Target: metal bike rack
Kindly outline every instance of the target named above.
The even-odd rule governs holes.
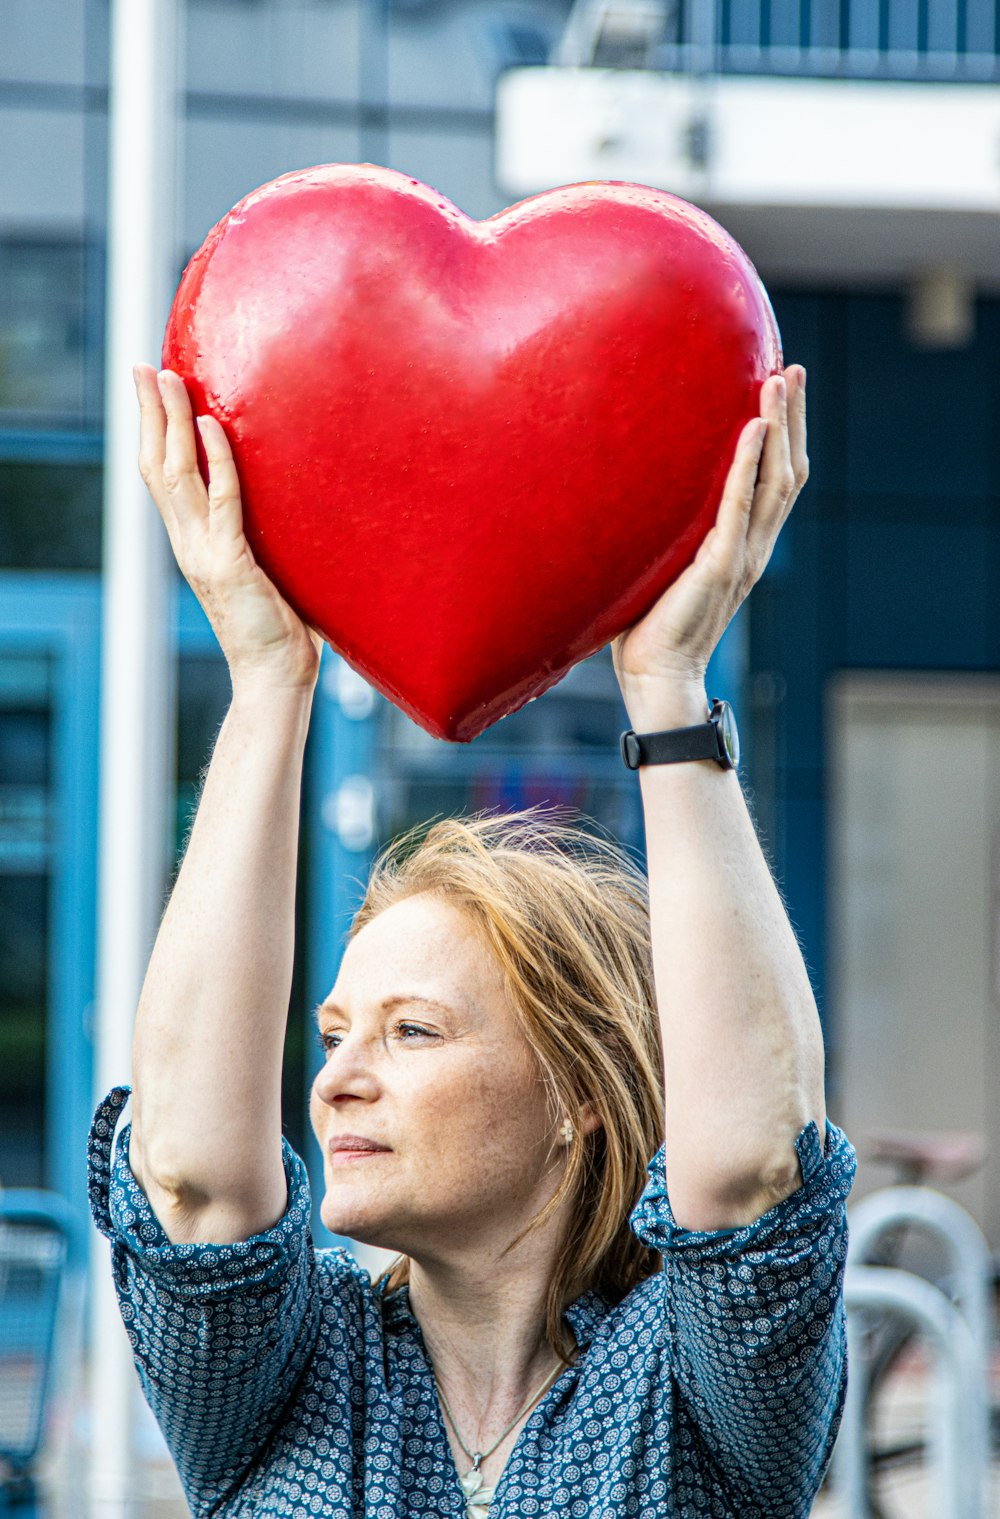
[[[79,1350],[83,1284],[81,1230],[75,1215],[62,1196],[28,1189],[0,1190],[0,1512],[13,1505],[18,1512],[34,1513],[34,1470],[45,1433],[53,1388],[73,1370]]]
[[[958,1203],[931,1188],[920,1186],[895,1186],[872,1193],[851,1209],[849,1220],[849,1262],[855,1265],[878,1264],[873,1258],[885,1234],[904,1225],[927,1233],[941,1246],[947,1258],[954,1289],[947,1294],[967,1322],[979,1351],[984,1396],[988,1396],[992,1332],[991,1299],[992,1261],[989,1246],[974,1220]]]
[[[936,1364],[936,1396],[932,1401],[929,1438],[934,1496],[931,1510],[938,1519],[988,1519],[983,1479],[982,1447],[977,1427],[977,1406],[982,1404],[976,1348],[966,1321],[941,1290],[911,1273],[888,1267],[848,1266],[845,1279],[849,1360],[858,1367],[862,1360],[863,1314],[868,1310],[889,1311],[910,1319],[932,1351]],[[866,1456],[865,1403],[863,1383],[849,1375],[847,1398],[837,1448],[838,1489],[845,1495],[849,1519],[866,1519],[870,1512],[866,1487]]]
[[[848,1502],[849,1519],[867,1519],[865,1420],[866,1408],[862,1341],[866,1311],[890,1312],[909,1320],[929,1347],[935,1360],[935,1396],[931,1403],[929,1444],[935,1495],[933,1511],[940,1519],[988,1519],[990,1478],[989,1375],[992,1330],[990,1292],[992,1264],[989,1249],[975,1222],[956,1202],[925,1187],[894,1187],[872,1194],[851,1210],[848,1266],[845,1280],[849,1357],[857,1371],[850,1382],[837,1452],[837,1475]],[[947,1293],[915,1274],[892,1267],[868,1264],[886,1234],[904,1225],[928,1233],[943,1247],[949,1263],[952,1291]]]

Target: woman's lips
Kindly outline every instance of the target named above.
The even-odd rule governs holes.
[[[373,1141],[355,1136],[344,1136],[330,1142],[328,1149],[331,1164],[340,1165],[390,1152],[388,1147],[380,1145]]]

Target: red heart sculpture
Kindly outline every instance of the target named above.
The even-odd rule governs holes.
[[[558,188],[477,223],[418,181],[372,166],[331,165],[288,174],[250,194],[215,227],[184,273],[168,323],[162,362],[185,378],[196,410],[212,412],[227,429],[242,484],[246,533],[257,559],[292,604],[372,683],[437,737],[466,740],[542,691],[639,617],[692,558],[714,517],[737,436],[756,409],[761,382],[781,366],[780,342],[768,298],[748,258],[710,217],[677,197],[638,185],[594,183]]]

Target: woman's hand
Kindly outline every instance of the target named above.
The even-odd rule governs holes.
[[[140,364],[134,372],[141,416],[140,472],[163,519],[177,563],[205,611],[229,665],[234,688],[312,689],[318,672],[322,641],[296,614],[259,567],[243,533],[240,489],[236,468],[224,429],[213,417],[200,417],[197,423],[208,460],[209,482],[207,490],[198,468],[194,423],[187,390],[178,375]]]
[[[767,380],[761,390],[761,416],[743,428],[716,520],[693,561],[643,619],[613,641],[614,665],[630,719],[636,731],[652,731],[704,719],[704,679],[708,661],[733,615],[764,570],[780,530],[808,476],[805,409],[805,369],[794,365]]]

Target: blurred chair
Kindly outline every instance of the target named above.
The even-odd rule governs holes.
[[[82,1272],[77,1265],[82,1247],[79,1222],[67,1203],[57,1194],[25,1189],[0,1190],[0,1512],[34,1513],[36,1463],[43,1445],[48,1411],[57,1383],[56,1371],[75,1335],[82,1294]]]

